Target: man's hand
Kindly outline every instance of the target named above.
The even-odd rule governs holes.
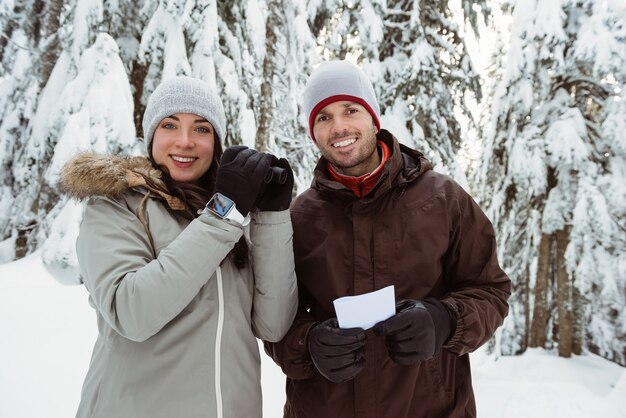
[[[430,299],[425,301],[411,300],[401,300],[396,305],[396,314],[390,318],[377,324],[374,328],[375,335],[383,336],[390,356],[397,363],[403,365],[409,365],[421,360],[429,359],[437,353],[443,344],[449,337],[453,329],[452,319],[444,306],[438,300]]]
[[[313,327],[308,333],[308,346],[309,352],[315,366],[324,377],[333,382],[340,383],[351,380],[365,367],[364,348],[366,336],[364,329],[358,328],[340,329],[336,318],[331,318]]]

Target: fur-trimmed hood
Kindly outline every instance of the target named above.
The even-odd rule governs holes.
[[[184,209],[185,205],[177,198],[169,194],[162,178],[162,172],[154,167],[146,157],[140,156],[130,156],[100,155],[92,153],[81,153],[67,162],[61,170],[59,186],[64,193],[73,198],[81,200],[97,196],[117,197],[130,189],[143,189],[145,193],[155,194],[165,200],[170,208],[174,210]]]

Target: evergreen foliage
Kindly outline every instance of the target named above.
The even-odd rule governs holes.
[[[217,88],[223,98],[228,122],[225,145],[242,144],[289,158],[294,169],[298,194],[308,188],[318,155],[301,112],[301,97],[308,74],[321,59],[343,58],[357,62],[372,79],[381,106],[382,124],[404,143],[420,150],[441,170],[474,191],[496,226],[500,261],[515,283],[510,314],[491,348],[501,354],[519,354],[531,345],[552,348],[564,356],[587,349],[626,365],[626,187],[626,88],[626,6],[622,0],[331,0],[140,0],[5,0],[0,3],[0,262],[11,262],[41,249],[45,265],[65,284],[78,279],[74,247],[82,206],[59,196],[56,185],[58,169],[74,154],[85,149],[103,153],[143,154],[141,120],[147,98],[161,80],[181,73],[202,78]],[[473,64],[471,42],[494,49],[488,73]],[[480,159],[467,158],[479,143]]]
[[[624,110],[624,89],[626,61],[625,4],[618,2],[533,0],[504,3],[504,11],[511,14],[510,40],[501,56],[487,111],[490,116],[484,128],[485,147],[478,180],[481,199],[495,223],[500,244],[500,259],[515,284],[511,312],[503,332],[501,348],[504,354],[517,354],[532,346],[555,348],[563,357],[579,352],[584,347],[622,364],[626,364],[626,314],[623,308],[625,303],[626,275],[624,158],[626,117]]]

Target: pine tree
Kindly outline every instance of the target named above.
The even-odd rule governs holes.
[[[313,66],[321,59],[347,58],[359,64],[373,81],[382,110],[382,121],[402,142],[422,150],[441,169],[465,183],[464,165],[459,161],[474,131],[473,103],[481,99],[481,87],[466,45],[466,36],[495,20],[511,19],[511,28],[503,28],[496,49],[481,122],[482,157],[475,184],[498,232],[499,258],[514,284],[510,311],[496,350],[505,354],[521,353],[529,346],[552,348],[564,356],[587,349],[625,365],[626,213],[626,92],[626,35],[623,29],[626,11],[619,1],[565,0],[498,1],[503,10],[493,14],[494,0],[447,2],[432,0],[240,0],[229,2],[210,0],[95,0],[6,0],[0,7],[0,262],[11,261],[41,249],[45,264],[61,280],[75,280],[77,273],[73,248],[82,206],[60,197],[55,183],[58,170],[65,160],[79,150],[132,154],[143,153],[141,121],[147,99],[162,79],[181,74],[198,77],[214,85],[224,101],[228,123],[225,145],[243,144],[288,157],[295,171],[298,193],[307,188],[318,156],[301,109],[302,90]]]
[[[56,171],[73,152],[84,150],[111,153],[142,153],[142,142],[136,140],[137,133],[141,134],[141,120],[148,97],[162,79],[183,74],[202,78],[216,87],[224,102],[229,123],[226,145],[239,144],[254,146],[258,103],[262,74],[258,71],[264,58],[266,41],[257,31],[264,23],[264,5],[254,0],[228,4],[211,0],[146,0],[141,3],[122,1],[105,4],[101,1],[73,0],[46,2],[39,0],[19,0],[12,4],[4,3],[0,9],[0,26],[3,42],[0,89],[7,92],[0,101],[0,156],[3,169],[1,175],[0,208],[4,209],[0,221],[1,240],[0,255],[3,261],[20,258],[44,245],[44,260],[49,268],[72,275],[71,254],[43,244],[50,234],[71,240],[77,231],[57,231],[57,218],[69,216],[71,203],[61,199],[56,188]],[[277,68],[276,74],[283,74],[283,68]]]
[[[241,144],[254,148],[258,123],[257,114],[252,110],[260,107],[260,97],[265,51],[265,17],[263,9],[257,0],[238,0],[231,2],[218,2],[217,12],[220,19],[219,29],[221,58],[217,64],[218,76],[218,87],[222,94],[228,122],[228,137],[226,141],[227,145]]]
[[[625,126],[620,94],[623,89],[626,54],[622,25],[625,9],[615,4],[602,5],[589,1],[568,1],[557,3],[546,0],[506,2],[504,8],[512,14],[511,37],[504,68],[493,91],[490,125],[486,130],[486,145],[480,179],[482,200],[488,207],[497,229],[500,245],[507,249],[500,258],[514,283],[511,314],[504,331],[502,349],[505,354],[519,354],[529,346],[553,348],[566,357],[587,348],[621,364],[625,362],[623,316],[625,281],[623,275],[625,246],[623,236],[625,191],[616,179],[624,173],[624,137],[616,135],[613,129]],[[601,44],[590,33],[603,35]],[[609,193],[619,198],[608,199]]]
[[[268,5],[268,13],[266,21],[266,53],[263,65],[263,80],[261,88],[261,105],[257,112],[257,119],[259,123],[256,140],[257,149],[264,150],[280,156],[288,157],[295,172],[296,188],[295,192],[302,191],[309,186],[312,175],[312,169],[318,157],[315,146],[309,136],[306,118],[301,115],[302,97],[305,83],[315,61],[315,42],[308,28],[306,17],[306,1],[269,0]]]
[[[0,68],[0,90],[7,91],[0,100],[0,152],[1,166],[0,179],[3,187],[0,193],[0,207],[4,215],[0,220],[0,229],[4,258],[8,260],[25,256],[38,246],[37,233],[44,216],[54,205],[50,190],[42,180],[46,167],[45,159],[49,157],[54,144],[54,138],[48,138],[36,131],[44,123],[41,119],[47,117],[40,102],[40,94],[57,63],[63,33],[59,23],[66,18],[58,1],[21,0],[14,2],[10,15],[5,8],[2,14],[2,35],[4,47],[1,54],[2,60]]]
[[[12,94],[0,107],[3,117],[2,131],[3,151],[0,155],[7,170],[2,170],[3,182],[12,186],[4,188],[0,197],[1,206],[7,204],[6,215],[1,218],[4,243],[3,257],[7,260],[22,257],[43,246],[56,217],[63,209],[65,202],[61,202],[56,183],[56,172],[71,152],[81,149],[95,149],[105,152],[118,152],[129,149],[135,141],[135,133],[132,121],[132,100],[124,68],[119,58],[119,50],[115,41],[107,35],[98,35],[106,25],[102,2],[82,0],[62,3],[56,0],[52,2],[27,1],[15,5],[16,17],[28,23],[12,30],[8,45],[14,45],[19,59],[13,53],[4,55],[2,70],[6,75],[2,81],[3,87],[12,87]],[[62,269],[67,266],[66,254],[58,254]],[[55,259],[54,251],[47,251],[44,261]]]
[[[143,136],[141,123],[147,97],[144,93],[144,83],[151,87],[152,83],[146,80],[149,64],[144,62],[144,56],[139,51],[144,30],[157,8],[158,0],[145,0],[139,4],[135,1],[123,0],[115,4],[110,4],[104,8],[102,27],[118,44],[120,58],[126,69],[133,97],[135,130],[138,136]]]

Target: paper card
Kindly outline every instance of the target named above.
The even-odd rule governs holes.
[[[340,328],[348,328],[359,327],[365,329],[369,329],[379,322],[389,318],[395,314],[395,299],[394,286],[392,285],[376,291],[360,295],[352,296],[347,296],[336,299],[333,302],[337,316],[338,322]]]

